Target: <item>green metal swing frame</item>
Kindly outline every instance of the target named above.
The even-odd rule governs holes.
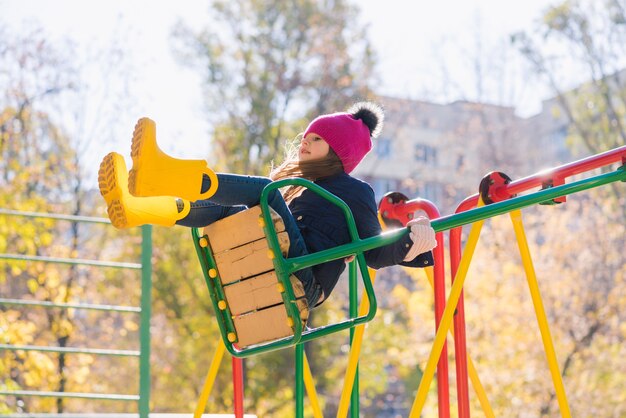
[[[264,219],[264,231],[270,248],[275,255],[273,260],[278,279],[284,285],[283,299],[289,316],[294,319],[294,336],[241,349],[228,339],[228,332],[234,332],[234,325],[228,309],[220,309],[218,303],[224,299],[224,293],[218,276],[210,278],[209,269],[216,269],[215,261],[209,247],[200,245],[201,235],[197,228],[192,228],[192,233],[205,278],[215,310],[223,340],[230,353],[236,357],[245,357],[302,343],[356,326],[374,319],[377,308],[375,295],[363,253],[369,250],[394,243],[410,232],[405,227],[365,239],[359,238],[352,214],[346,203],[314,183],[303,179],[293,178],[273,182],[265,187],[262,193],[260,202],[262,215]],[[346,218],[352,242],[337,247],[298,257],[284,258],[281,253],[267,202],[268,194],[274,190],[291,185],[306,187],[342,209]],[[299,313],[295,303],[295,297],[289,278],[290,274],[299,270],[336,259],[344,258],[356,254],[355,260],[363,278],[365,294],[369,301],[370,307],[366,315],[348,318],[338,323],[303,331]],[[516,197],[496,203],[452,215],[442,217],[432,221],[431,225],[436,232],[440,232],[540,203],[547,202],[559,197],[618,181],[626,182],[626,166],[622,165],[617,170],[560,186],[552,187],[527,195]],[[356,279],[351,275],[351,290]]]
[[[230,341],[228,336],[236,333],[230,310],[227,304],[219,304],[226,299],[213,253],[209,245],[201,243],[203,236],[198,228],[192,228],[192,234],[205,279],[218,320],[221,335],[228,351],[235,357],[245,357],[291,346],[351,328],[370,321],[376,316],[377,304],[372,283],[363,252],[382,245],[379,241],[364,246],[365,240],[360,240],[352,212],[344,201],[316,184],[307,180],[296,178],[291,178],[270,183],[263,190],[260,199],[260,203],[263,220],[263,229],[270,249],[274,255],[273,262],[277,277],[285,290],[281,295],[288,315],[293,321],[293,335],[288,337],[243,348],[237,347],[235,341]],[[309,189],[341,209],[347,222],[349,233],[352,241],[348,244],[300,257],[286,258],[282,256],[275,228],[271,218],[268,202],[268,195],[275,190],[286,186],[301,186]],[[289,278],[291,274],[299,270],[333,260],[355,255],[355,262],[363,280],[364,295],[369,300],[369,311],[363,316],[351,316],[337,323],[312,329],[305,330],[296,303],[296,298]],[[351,289],[356,289],[357,274],[350,274]]]

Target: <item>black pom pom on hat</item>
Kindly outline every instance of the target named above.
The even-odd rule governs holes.
[[[370,136],[374,138],[378,137],[378,136],[382,130],[384,119],[384,113],[382,107],[375,103],[371,102],[357,102],[350,107],[346,112],[352,115],[354,119],[361,120],[368,128],[370,132]]]

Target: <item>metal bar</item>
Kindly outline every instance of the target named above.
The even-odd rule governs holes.
[[[297,344],[295,348],[295,418],[304,418],[304,375],[303,371],[304,355],[304,344]]]
[[[243,418],[244,414],[244,387],[243,364],[243,359],[234,357],[233,356],[231,362],[232,366],[233,386],[233,394],[234,414],[235,418]]]
[[[517,240],[518,246],[526,274],[528,284],[546,356],[562,418],[571,418],[571,414],[559,366],[545,310],[541,296],[536,275],[529,248],[523,224],[521,210],[516,210],[509,214],[513,225]]]
[[[602,153],[585,158],[557,167],[553,169],[537,173],[514,181],[502,187],[503,191],[511,195],[515,195],[533,188],[542,186],[544,182],[551,179],[558,178],[562,179],[620,162],[626,163],[626,146],[622,146]],[[459,208],[475,207],[478,197],[477,193],[465,199],[459,206]],[[457,212],[461,211],[457,209]]]
[[[554,198],[566,195],[601,186],[612,182],[621,181],[626,181],[626,171],[623,167],[618,170],[567,184],[546,189],[531,194],[510,199],[467,211],[446,216],[433,221],[432,226],[437,231],[450,229],[509,212],[516,209],[519,209],[550,200]]]
[[[314,418],[323,418],[323,414],[320,406],[319,401],[315,387],[315,385],[310,368],[307,358],[306,353],[304,353],[303,358],[304,379],[304,383],[306,391],[313,413]]]
[[[344,384],[340,398],[337,415],[337,418],[344,418],[347,416],[350,404],[350,397],[356,377],[359,358],[360,356],[361,350],[365,327],[365,325],[359,325],[354,328],[355,330],[354,337],[351,344],[347,367],[344,377]],[[367,312],[369,308],[367,298],[362,298],[359,310],[359,316],[364,316]],[[372,283],[374,283],[376,278],[376,271],[371,268],[370,273]]]
[[[354,261],[349,264],[349,311],[350,317],[358,317],[358,290],[356,261]],[[350,399],[351,401],[350,414],[351,418],[359,418],[359,365],[357,361],[353,386]],[[353,344],[358,343],[355,339],[355,328],[350,328],[350,346],[352,351]]]
[[[149,364],[150,346],[149,333],[151,281],[148,282],[146,293],[146,264],[149,279],[151,275],[150,265],[151,251],[151,226],[142,228],[142,264],[131,263],[70,258],[27,255],[0,254],[0,260],[6,260],[92,266],[97,267],[107,267],[127,269],[142,269],[142,308],[126,306],[105,305],[82,303],[56,303],[48,301],[23,300],[4,298],[0,298],[0,304],[7,305],[70,309],[79,309],[103,311],[141,313],[142,332],[141,337],[142,351],[130,350],[117,350],[69,347],[49,347],[29,345],[16,345],[0,344],[0,350],[23,351],[36,351],[52,353],[65,353],[116,356],[127,357],[139,357],[140,365],[140,395],[105,394],[43,391],[0,391],[1,395],[20,396],[29,396],[67,398],[78,398],[123,401],[135,401],[139,403],[139,418],[148,418],[149,406]],[[103,224],[110,224],[109,219],[83,216],[63,215],[34,212],[24,212],[0,208],[0,215],[47,219],[62,221]],[[146,362],[148,367],[147,386],[144,384],[146,375],[142,371]],[[146,247],[149,251],[146,262]],[[145,326],[146,316],[148,325],[147,330]],[[147,331],[147,345],[144,336]]]
[[[94,260],[71,258],[52,257],[42,256],[17,255],[0,253],[0,259],[14,260],[19,261],[31,261],[52,263],[74,265],[85,265],[101,267],[126,268],[129,269],[141,269],[141,264],[135,263],[114,262]]]
[[[477,396],[482,407],[486,418],[495,418],[492,408],[489,402],[484,388],[479,378],[476,370],[471,359],[468,354],[467,362],[468,360],[468,372]],[[432,269],[424,269],[430,285],[434,288],[434,284],[435,280],[434,276],[435,274]],[[454,337],[454,331],[452,328],[449,330],[452,337]]]
[[[457,405],[459,417],[463,418],[467,417],[469,413],[468,402],[467,366],[466,343],[465,326],[464,307],[463,298],[465,292],[461,291],[457,308],[457,315],[453,318],[454,323],[453,328],[454,332],[455,354],[460,352],[464,354],[463,359],[465,367],[459,370],[460,358],[456,357],[455,362],[457,373],[457,395],[458,401]],[[454,285],[461,257],[461,247],[460,234],[455,234],[455,231],[460,231],[460,228],[451,229],[449,236],[450,253],[451,283]]]
[[[20,350],[27,351],[38,351],[45,352],[64,353],[87,354],[102,355],[119,356],[138,357],[141,352],[134,350],[120,350],[98,349],[71,347],[55,347],[45,346],[23,345],[18,345],[0,344],[0,350],[16,351]]]
[[[468,211],[436,219],[431,224],[436,232],[453,228],[485,219],[517,209],[529,206],[569,194],[596,187],[616,181],[626,180],[626,171],[623,167],[614,172],[601,175],[571,183],[542,190],[526,196],[522,196]],[[403,228],[382,235],[361,240],[356,236],[355,242],[304,256],[284,259],[280,256],[275,257],[275,265],[279,275],[309,267],[326,262],[356,254],[364,277],[368,274],[363,274],[364,264],[364,258],[362,252],[375,248],[393,243],[408,233],[408,229]],[[294,324],[296,329],[293,337],[282,339],[265,345],[244,349],[239,351],[233,348],[230,343],[227,347],[232,355],[239,357],[275,350],[298,342],[302,343],[367,322],[376,313],[371,305],[368,317],[353,318],[331,325],[300,334],[299,323]],[[264,190],[267,201],[267,194],[272,187],[281,187],[286,184],[285,180],[270,183]],[[371,280],[364,280],[366,291],[376,304],[375,297],[370,291],[371,287]],[[266,207],[263,214],[267,226],[272,224]],[[275,235],[268,234],[271,246],[277,247]],[[302,179],[296,179],[300,185],[308,186],[308,182]],[[323,189],[313,190],[323,195]],[[292,311],[297,309],[293,306],[288,306]]]
[[[482,220],[559,197],[618,181],[626,181],[626,169],[622,167],[618,170],[575,182],[538,191],[532,194],[514,198],[460,213],[439,218],[431,222],[433,229],[437,232],[446,230]],[[357,254],[357,260],[364,257],[362,252],[375,248],[394,243],[409,232],[406,227],[401,229],[379,235],[308,255],[286,259],[279,256],[275,260],[282,260],[284,272],[295,271],[333,260]],[[302,343],[370,321],[369,317],[350,318],[339,323],[316,329],[310,332],[304,332],[296,342]],[[235,356],[244,356],[262,353],[281,348],[294,343],[295,336],[276,341],[266,345],[230,352]],[[268,185],[265,190],[272,185],[284,185],[285,180],[281,180]],[[371,280],[365,280],[366,291],[371,287]],[[375,309],[370,308],[370,314],[375,314]],[[271,224],[271,219],[266,219],[266,224]],[[305,180],[299,179],[300,184],[304,184]],[[271,242],[272,236],[268,236]]]
[[[298,185],[306,187],[340,208],[344,213],[351,239],[359,242],[359,238],[354,219],[347,204],[340,199],[316,184],[303,179],[286,179],[270,183],[264,188],[260,198],[260,202],[264,224],[263,228],[270,247],[274,252],[274,266],[278,277],[285,287],[286,291],[282,298],[294,299],[293,291],[289,282],[289,274],[300,269],[292,267],[280,253],[276,234],[270,214],[268,203],[268,195],[277,189],[289,185]],[[309,339],[303,340],[303,332],[301,321],[294,321],[294,333],[292,337],[276,341],[253,348],[247,348],[238,352],[230,346],[226,346],[234,356],[250,355],[280,348],[300,342],[304,342],[318,337],[319,332],[330,333],[345,329],[360,323],[370,321],[375,315],[377,304],[363,254],[356,253],[356,258],[362,274],[365,291],[370,303],[370,310],[365,318],[352,318],[348,321],[344,322],[338,327],[317,328],[309,333]],[[285,303],[289,316],[293,318],[299,318],[299,313],[295,304],[286,299]],[[314,264],[321,264],[324,260]]]
[[[235,337],[236,333],[233,321],[228,304],[219,303],[226,300],[214,257],[209,244],[208,237],[204,236],[201,237],[199,228],[191,228],[191,232],[198,257],[213,306],[222,338],[227,349],[232,356],[237,356],[237,351],[233,346],[234,339],[229,337]]]
[[[151,299],[152,285],[152,225],[145,225],[141,227],[142,233],[141,268],[141,308],[142,312],[140,324],[140,347],[141,353],[139,361],[139,372],[140,374],[138,407],[140,418],[148,418],[150,410],[150,365],[151,341],[150,326],[152,298]]]
[[[626,146],[621,147],[588,157],[563,165],[551,170],[541,172],[512,182],[505,186],[505,190],[511,194],[516,194],[534,187],[540,187],[545,181],[555,177],[560,178],[565,178],[617,163],[622,162],[626,155]]]
[[[35,212],[27,212],[8,209],[0,208],[0,215],[19,216],[25,217],[42,218],[70,221],[78,222],[110,224],[110,220],[106,218],[94,217],[83,216],[69,215],[62,215],[45,213]]]
[[[226,349],[225,345],[222,339],[218,339],[216,349],[210,364],[209,370],[206,378],[194,413],[193,418],[201,418],[204,411],[219,369],[219,367]]]
[[[436,232],[437,247],[433,248],[433,255],[435,262],[433,269],[433,281],[435,320],[435,331],[439,328],[445,305],[445,263],[444,236],[442,232]],[[438,412],[438,418],[450,418],[449,375],[448,350],[447,339],[443,346],[442,352],[437,365]],[[422,210],[428,215],[429,219],[436,219],[440,217],[440,213],[436,206],[428,200],[421,199],[417,208]],[[459,358],[455,358],[457,362]]]
[[[69,398],[97,399],[102,400],[127,401],[135,401],[139,399],[139,396],[135,395],[109,394],[94,394],[90,393],[68,392],[38,391],[23,391],[25,390],[8,391],[0,390],[0,395],[19,396],[35,396],[46,397]],[[26,414],[23,416],[31,416],[31,414]]]
[[[477,244],[484,221],[484,220],[473,223],[466,245],[466,250],[463,256],[448,298],[441,321],[440,326],[436,334],[427,363],[418,388],[416,396],[408,418],[416,418],[420,417],[435,370],[444,343],[453,320],[453,316],[460,296],[473,254]]]
[[[42,301],[9,299],[0,298],[0,304],[9,305],[14,305],[35,306],[51,308],[79,309],[90,310],[96,310],[120,312],[125,312],[140,313],[142,308],[124,306],[106,305],[71,303],[58,303]]]

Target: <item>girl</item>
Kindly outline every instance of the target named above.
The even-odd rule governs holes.
[[[364,239],[381,233],[373,189],[368,184],[349,175],[372,148],[372,137],[377,137],[381,130],[384,116],[381,107],[369,102],[362,102],[354,105],[346,112],[322,115],[312,121],[303,134],[296,154],[292,152],[284,163],[272,170],[269,178],[219,173],[215,175],[202,160],[178,160],[164,154],[156,145],[156,130],[154,122],[146,118],[140,119],[135,128],[131,152],[133,167],[128,175],[123,157],[115,153],[108,154],[101,163],[99,173],[99,188],[106,201],[108,214],[115,228],[126,228],[149,223],[168,226],[176,224],[192,227],[202,227],[252,206],[258,205],[262,189],[272,181],[290,177],[300,177],[312,181],[342,199],[352,211],[360,238]],[[288,257],[300,256],[345,244],[351,241],[343,211],[310,190],[292,186],[281,194],[275,190],[268,198],[268,203],[283,219],[290,241]],[[376,269],[397,264],[413,267],[425,267],[433,264],[431,251],[436,245],[435,234],[426,217],[409,221],[410,233],[395,243],[365,252],[367,265]],[[345,267],[345,260],[334,260],[294,273],[302,283],[309,306],[313,307],[323,302],[331,293]]]

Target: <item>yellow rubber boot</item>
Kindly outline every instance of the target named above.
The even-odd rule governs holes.
[[[133,162],[133,166],[129,174],[129,192],[135,196],[176,196],[191,201],[207,199],[216,192],[218,185],[217,175],[209,168],[204,160],[184,160],[171,157],[164,153],[158,146],[156,140],[156,123],[148,118],[141,118],[137,123],[134,130],[131,149],[131,154]],[[201,194],[202,182],[204,173],[208,176],[211,182],[210,189]]]
[[[107,204],[107,211],[109,218],[114,226],[119,229],[127,228],[147,224],[152,224],[166,226],[173,226],[177,220],[184,218],[190,212],[190,205],[189,201],[170,196],[140,197],[132,196],[128,190],[128,175],[124,158],[119,154],[112,152],[105,156],[100,165],[98,178],[100,191]]]

